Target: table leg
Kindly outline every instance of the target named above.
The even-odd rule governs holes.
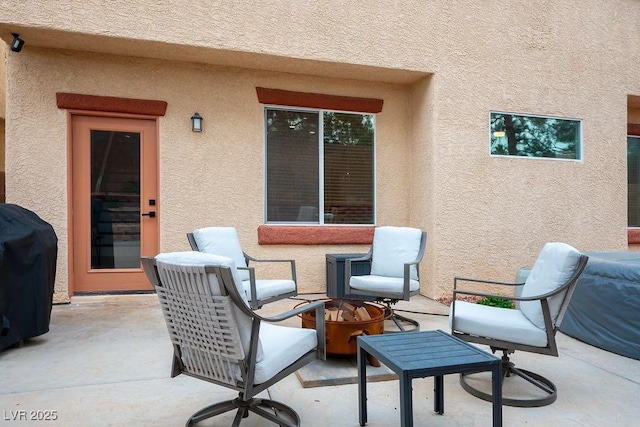
[[[444,410],[444,390],[443,375],[438,375],[434,377],[434,411],[443,416]]]
[[[493,366],[492,373],[492,388],[493,422],[493,427],[502,427],[502,365],[503,364],[499,363]]]
[[[405,371],[399,376],[400,388],[400,407],[401,423],[401,427],[413,427],[412,400],[412,380]]]
[[[367,422],[367,404],[366,381],[366,351],[358,345],[357,348],[357,358],[358,380],[358,393],[359,415],[359,420],[360,426],[364,426]]]

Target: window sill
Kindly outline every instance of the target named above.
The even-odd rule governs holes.
[[[261,245],[320,245],[343,244],[371,244],[373,240],[373,234],[375,226],[290,226],[262,225],[258,227],[258,243]]]
[[[628,228],[628,244],[640,244],[640,228]]]

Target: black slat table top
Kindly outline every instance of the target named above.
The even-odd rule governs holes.
[[[441,330],[399,333],[363,336],[359,337],[360,345],[369,353],[377,357],[395,372],[402,371],[411,371],[413,376],[420,376],[420,371],[430,372],[444,368],[448,370],[463,366],[469,368],[476,364],[483,365],[490,363],[501,363],[499,358]]]

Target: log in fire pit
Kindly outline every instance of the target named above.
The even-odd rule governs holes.
[[[331,355],[355,355],[357,351],[356,336],[382,334],[384,330],[384,320],[390,318],[392,313],[383,305],[367,301],[339,299],[329,299],[325,303],[326,352]],[[315,311],[309,311],[301,314],[303,328],[315,329]]]

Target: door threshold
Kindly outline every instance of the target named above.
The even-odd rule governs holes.
[[[85,304],[108,303],[135,302],[149,302],[147,301],[157,302],[157,296],[155,291],[119,291],[117,292],[78,292],[71,296],[70,301],[71,304]]]

